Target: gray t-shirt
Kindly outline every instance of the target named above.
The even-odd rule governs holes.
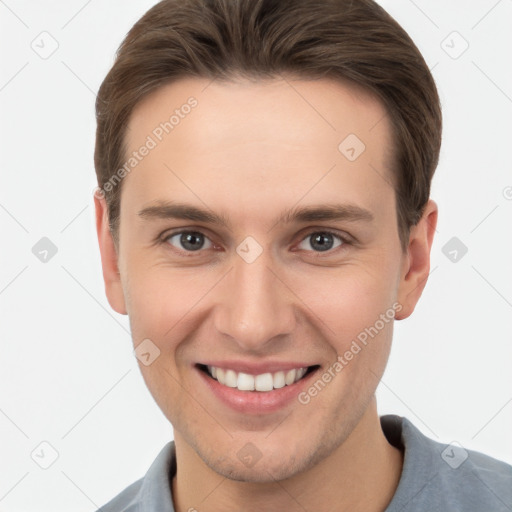
[[[408,419],[394,415],[385,415],[380,418],[383,431],[391,444],[404,450],[404,464],[399,484],[393,497],[385,512],[512,512],[512,466],[491,457],[475,451],[465,449],[457,443],[445,445],[432,440],[421,433]],[[171,481],[176,472],[175,446],[172,440],[162,449],[144,477],[133,483],[112,500],[98,510],[98,512],[175,512],[172,498]]]

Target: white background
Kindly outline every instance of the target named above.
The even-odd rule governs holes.
[[[96,185],[93,165],[95,92],[112,64],[116,48],[135,21],[156,2],[147,0],[48,0],[43,2],[0,0],[0,170],[0,229],[2,234],[0,276],[0,511],[91,512],[143,475],[164,444],[172,438],[172,429],[145,387],[133,354],[127,318],[112,312],[105,297],[94,225],[92,191]],[[395,323],[394,349],[378,392],[380,412],[404,415],[430,437],[446,444],[454,441],[512,463],[512,357],[512,199],[512,65],[512,1],[385,0],[381,2],[416,41],[437,81],[444,112],[444,137],[441,160],[433,182],[432,197],[439,205],[439,223],[432,251],[432,274],[416,310],[410,319]],[[30,456],[43,440],[49,442],[59,454],[57,461],[44,471]],[[30,45],[45,30],[59,43],[56,53],[42,60]],[[49,237],[59,250],[47,264],[38,261],[31,249],[42,237]],[[441,248],[455,235],[469,248],[467,254],[455,264],[444,255]],[[458,59],[451,58],[464,42],[451,32],[457,31],[470,45]]]

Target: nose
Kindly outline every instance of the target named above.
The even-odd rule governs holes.
[[[292,333],[296,323],[294,304],[294,296],[284,278],[278,270],[274,269],[267,251],[263,252],[255,261],[249,263],[235,253],[233,267],[224,280],[221,302],[217,305],[214,323],[218,333],[231,338],[244,352],[267,353],[270,345],[276,345],[279,338],[283,341]]]

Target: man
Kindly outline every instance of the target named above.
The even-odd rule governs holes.
[[[107,296],[113,310],[129,316],[135,350],[145,382],[174,429],[174,441],[165,446],[147,473],[101,509],[105,511],[167,511],[284,510],[291,511],[512,510],[512,467],[480,453],[445,446],[428,439],[406,418],[378,415],[374,394],[389,357],[394,322],[411,316],[427,281],[438,210],[430,195],[430,183],[437,164],[441,140],[441,111],[434,81],[418,49],[399,25],[373,1],[164,0],[148,11],[128,33],[98,94],[95,162],[99,188],[95,197],[98,236]]]

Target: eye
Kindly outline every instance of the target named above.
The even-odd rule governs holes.
[[[170,245],[179,252],[189,253],[200,252],[201,249],[210,249],[215,247],[212,241],[203,233],[199,231],[191,230],[189,231],[182,231],[165,235],[161,239],[161,243]],[[349,238],[327,230],[317,230],[308,234],[300,243],[297,247],[301,250],[312,251],[318,253],[332,252],[339,247],[347,245],[351,243]]]
[[[309,233],[301,242],[298,247],[300,250],[305,248],[300,246],[304,244],[309,244],[315,252],[325,252],[330,250],[334,248],[335,249],[341,246],[349,243],[349,241],[340,235],[337,234],[330,231],[317,231]],[[335,245],[335,238],[339,241],[338,245]],[[305,250],[309,250],[306,246]]]
[[[213,246],[212,242],[202,233],[197,231],[183,231],[177,233],[171,234],[164,237],[163,242],[167,243],[180,250],[187,252],[191,252],[198,251],[203,248],[212,248]],[[209,245],[205,247],[205,240]]]

